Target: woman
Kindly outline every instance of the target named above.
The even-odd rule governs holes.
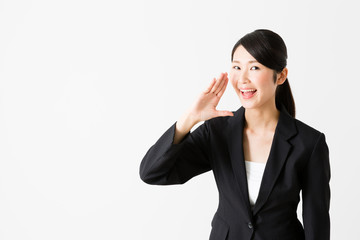
[[[330,176],[329,153],[324,134],[300,121],[295,118],[295,106],[287,76],[287,50],[284,42],[280,36],[270,30],[257,30],[246,35],[235,44],[231,56],[232,66],[229,77],[242,105],[236,112],[215,110],[217,105],[225,90],[229,80],[226,72],[221,74],[218,79],[214,78],[209,86],[179,120],[172,125],[147,152],[140,165],[140,176],[143,181],[150,184],[164,185],[184,183],[196,175],[212,170],[215,178],[219,193],[219,205],[212,222],[211,240],[265,239],[288,240],[307,239],[326,240],[330,239],[330,220],[329,216],[330,190],[329,184]],[[296,213],[301,191],[303,206],[303,226],[299,221]],[[200,121],[206,121],[191,133],[191,128]]]

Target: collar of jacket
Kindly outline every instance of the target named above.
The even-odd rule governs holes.
[[[233,117],[228,118],[229,127],[227,130],[227,137],[228,145],[231,161],[233,171],[241,192],[244,206],[247,210],[246,214],[251,218],[258,213],[266,202],[271,192],[292,147],[291,143],[289,141],[293,136],[297,134],[297,130],[294,118],[285,110],[285,106],[281,105],[279,119],[275,131],[269,156],[267,161],[262,180],[257,200],[252,211],[249,200],[247,179],[244,159],[243,144],[243,132],[245,120],[245,108],[241,106],[235,113]]]

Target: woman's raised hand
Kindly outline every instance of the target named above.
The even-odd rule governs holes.
[[[224,110],[222,111],[216,109],[217,106],[226,89],[229,80],[226,71],[225,73],[221,73],[218,79],[214,78],[213,79],[210,84],[199,96],[189,110],[189,114],[192,115],[196,122],[204,121],[215,117],[224,116],[233,116],[233,112]]]
[[[227,84],[229,80],[226,73],[221,73],[218,79],[214,78],[206,90],[201,93],[194,103],[181,117],[177,122],[173,144],[178,144],[184,137],[192,128],[196,123],[203,121],[216,117],[223,116],[233,116],[233,113],[230,111],[220,111],[216,110],[216,106],[217,106],[222,96],[225,91]]]

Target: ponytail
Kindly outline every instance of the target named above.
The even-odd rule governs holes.
[[[286,79],[284,83],[280,85],[277,86],[275,100],[276,106],[279,110],[281,106],[281,104],[282,104],[290,115],[295,118],[296,113],[295,104],[291,89],[288,79]]]

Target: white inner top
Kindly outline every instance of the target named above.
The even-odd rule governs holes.
[[[263,174],[266,164],[257,162],[245,161],[246,170],[247,176],[248,188],[249,194],[249,198],[251,206],[254,206],[259,192],[260,187]]]

